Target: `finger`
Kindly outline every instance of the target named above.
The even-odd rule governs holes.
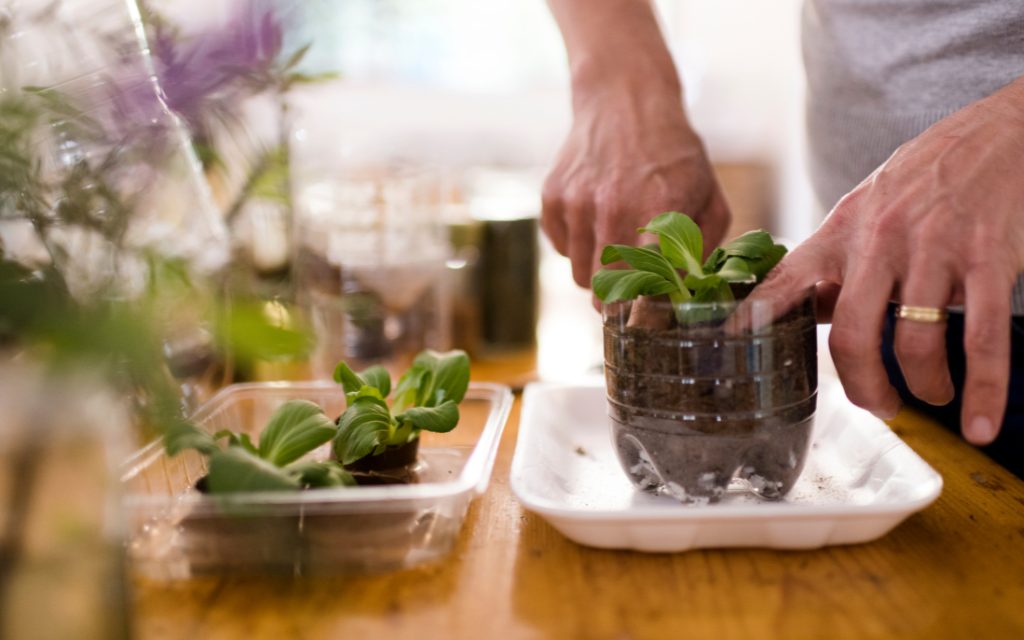
[[[565,208],[560,183],[552,176],[547,179],[542,190],[542,204],[541,227],[547,235],[555,249],[563,256],[568,255],[568,234],[565,222]]]
[[[896,321],[894,344],[894,349],[909,390],[918,398],[932,405],[945,405],[953,400],[955,392],[948,366],[945,338],[947,326],[945,322],[933,323],[901,318]],[[919,259],[911,265],[909,276],[900,291],[901,301],[904,305],[944,309],[949,302],[952,289],[952,275],[946,270],[933,264],[924,264]]]
[[[836,303],[829,343],[831,354],[846,394],[852,403],[868,410],[881,419],[891,419],[898,413],[901,402],[897,392],[890,384],[881,357],[881,340],[884,317],[894,280],[890,272],[876,264],[869,263],[852,271],[844,281],[841,293]]]
[[[704,255],[701,259],[706,259],[721,242],[725,235],[731,223],[731,212],[718,184],[716,183],[707,207],[695,219],[702,232],[704,239],[703,251]]]
[[[805,300],[808,290],[821,280],[834,279],[823,258],[823,250],[809,240],[799,246],[787,255],[770,271],[765,279],[754,289],[737,310],[736,316],[741,319],[739,328],[756,328],[752,326],[741,326],[757,320],[768,322],[774,321]],[[756,306],[764,304],[760,301],[770,301],[771,315],[766,318],[759,318],[759,314],[752,311]]]
[[[815,308],[817,324],[831,324],[833,321],[835,306],[841,293],[842,289],[841,285],[833,282],[819,282],[816,286],[816,306]]]
[[[1006,407],[1010,366],[1010,353],[1011,317],[1010,300],[1013,280],[991,268],[981,267],[971,271],[965,279],[964,288],[966,292],[964,346],[967,358],[967,368],[963,394],[962,426],[965,438],[974,444],[981,445],[990,443],[998,433]]]
[[[568,256],[571,261],[574,280],[580,287],[590,288],[595,262],[595,249],[593,205],[591,199],[569,199],[566,205],[566,217],[568,221]]]

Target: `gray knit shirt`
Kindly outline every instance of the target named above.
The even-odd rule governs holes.
[[[803,49],[808,82],[807,120],[812,182],[821,205],[828,210],[890,156],[899,147],[942,118],[998,90],[1024,74],[1024,0],[805,0],[803,15]],[[1013,314],[1024,315],[1024,274],[1013,291]]]

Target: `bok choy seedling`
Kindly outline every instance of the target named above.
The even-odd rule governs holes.
[[[356,375],[344,361],[338,364],[333,378],[344,386],[348,407],[340,417],[333,447],[337,458],[346,465],[370,455],[380,455],[389,446],[397,446],[413,442],[423,430],[440,433],[450,432],[459,422],[458,403],[462,401],[468,388],[470,373],[469,357],[463,351],[455,350],[445,353],[425,350],[416,357],[411,367],[399,378],[391,408],[385,400],[391,392],[391,379],[386,370],[376,365]]]
[[[658,242],[639,247],[624,245],[606,245],[600,258],[603,266],[624,260],[633,270],[600,269],[592,278],[592,290],[603,303],[619,300],[630,300],[642,296],[669,295],[679,324],[708,319],[707,313],[691,308],[687,303],[729,302],[735,300],[729,282],[760,282],[787,252],[786,247],[775,243],[765,230],[747,232],[723,247],[715,249],[702,264],[703,239],[700,229],[690,217],[678,212],[669,212],[656,216],[646,227],[638,229],[638,233],[650,232],[658,235]]]
[[[285,491],[305,488],[349,486],[356,484],[352,476],[336,461],[299,461],[304,455],[333,438],[337,428],[317,404],[304,400],[293,400],[284,404],[273,413],[255,445],[246,433],[238,434],[224,429],[212,435],[189,423],[180,423],[165,433],[164,442],[168,457],[186,449],[194,449],[207,456],[209,472],[205,480],[208,493],[225,493],[249,491]],[[226,448],[222,448],[217,441],[227,438]]]

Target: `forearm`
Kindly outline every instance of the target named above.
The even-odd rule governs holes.
[[[645,94],[670,96],[681,104],[681,87],[676,69],[657,22],[650,0],[547,0],[562,33],[567,49],[572,81],[574,109],[578,110],[604,94],[611,92],[641,92]]]

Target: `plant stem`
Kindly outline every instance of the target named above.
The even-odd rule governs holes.
[[[688,289],[683,285],[679,290],[671,292],[668,294],[673,307],[674,314],[677,320],[681,325],[684,321],[684,312],[681,305],[683,305],[691,300],[692,296]]]

